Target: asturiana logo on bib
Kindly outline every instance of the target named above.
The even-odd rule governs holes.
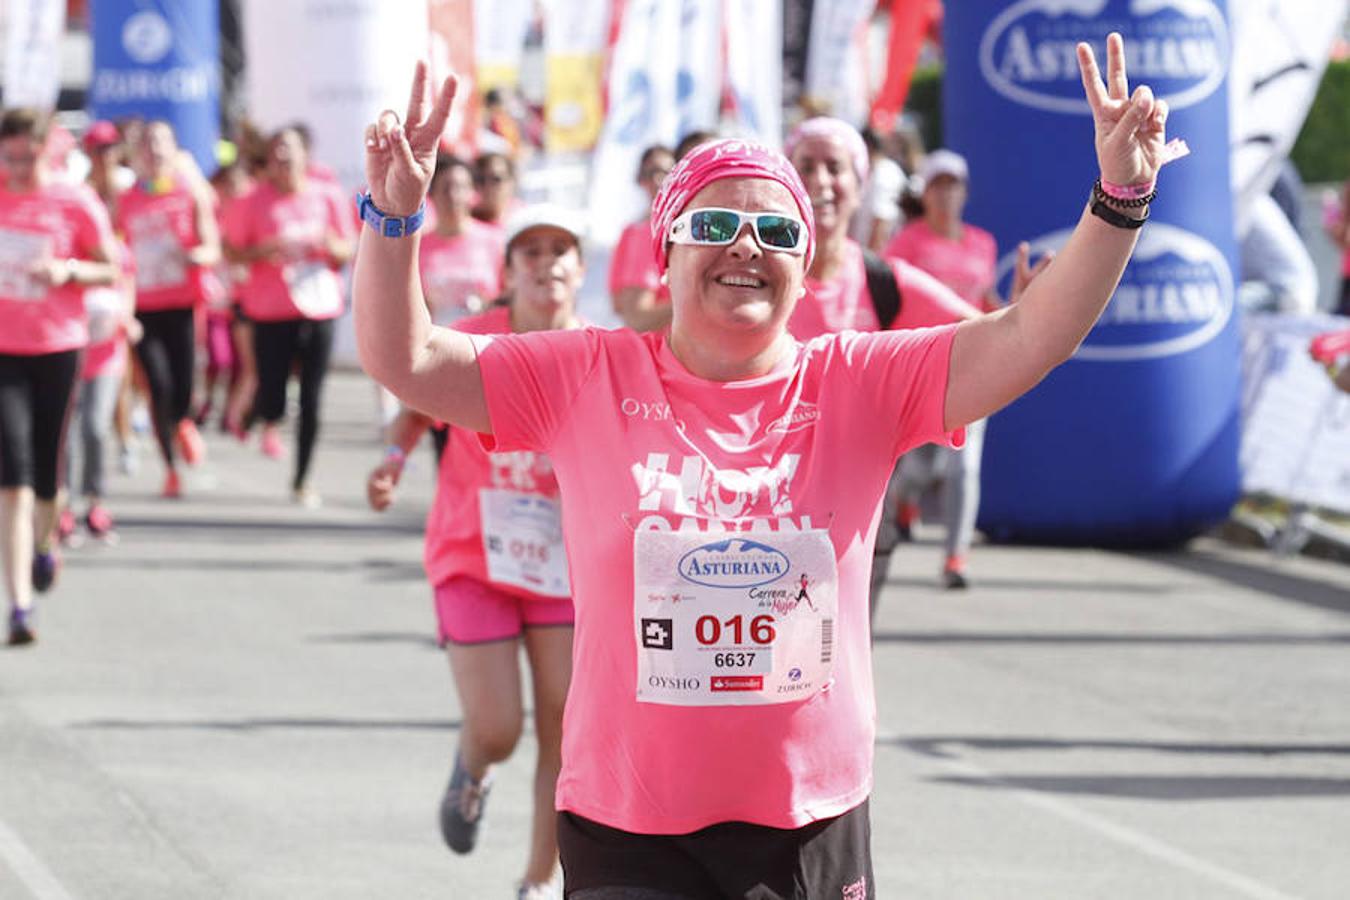
[[[1084,40],[1093,46],[1100,66],[1105,70],[1105,35],[1118,30],[1125,40],[1126,68],[1132,83],[1147,83],[1175,110],[1196,104],[1212,94],[1224,81],[1231,55],[1231,38],[1223,15],[1211,0],[1018,0],[992,21],[981,39],[979,59],[982,74],[993,89],[1017,103],[1053,112],[1091,114],[1083,92],[1076,56],[1076,44]]]
[[[693,583],[716,588],[750,588],[770,583],[790,572],[790,561],[784,553],[772,547],[753,541],[742,539],[731,539],[701,546],[684,554],[679,561],[678,568],[682,577]]]
[[[1141,232],[1140,240],[1118,287],[1100,320],[1074,356],[1075,360],[1112,362],[1131,361],[1171,356],[1199,348],[1221,333],[1234,314],[1235,286],[1229,263],[1218,247],[1200,235],[1160,222],[1150,222]],[[1030,241],[1033,260],[1047,251],[1061,248],[1071,232],[1064,229]],[[1010,252],[1000,260],[998,273],[1001,283],[1011,271],[1016,255]]]

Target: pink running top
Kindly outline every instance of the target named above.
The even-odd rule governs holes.
[[[845,259],[834,277],[827,282],[807,277],[805,281],[806,295],[799,299],[788,324],[789,331],[799,340],[808,340],[816,336],[850,330],[874,331],[880,328],[873,302],[868,292],[862,250],[858,243],[850,239],[845,246]],[[930,275],[901,260],[891,260],[901,297],[900,312],[891,327],[897,329],[930,327],[976,317],[980,312]]]
[[[868,586],[881,499],[899,454],[923,443],[959,444],[964,435],[942,427],[953,326],[934,329],[826,336],[798,346],[768,376],[730,383],[713,383],[690,374],[671,353],[663,335],[595,329],[474,338],[494,436],[482,438],[492,450],[548,452],[560,486],[576,613],[573,678],[566,710],[557,806],[604,824],[638,833],[680,834],[729,820],[789,829],[842,813],[862,802],[871,790],[875,710],[869,637]],[[802,669],[781,670],[780,697],[763,694],[763,675],[638,679],[643,666],[694,652],[694,627],[674,633],[675,616],[700,616],[702,583],[779,568],[781,578],[746,595],[736,583],[716,601],[781,612],[781,621],[700,618],[699,642],[718,634],[772,643],[799,621],[819,622],[817,659],[803,659]],[[638,550],[670,540],[701,544],[674,568]],[[781,666],[771,655],[731,655],[720,663]],[[809,579],[789,555],[808,540],[813,569]],[[716,561],[740,546],[751,562]],[[832,666],[827,679],[810,686],[812,673]],[[665,578],[670,586],[652,591],[647,577]],[[789,553],[763,549],[760,541],[787,545]],[[817,617],[837,605],[828,625]]]
[[[151,191],[139,182],[120,195],[115,226],[131,250],[135,261],[136,309],[142,312],[189,308],[204,302],[207,296],[209,268],[188,264],[185,253],[202,242],[197,228],[195,195],[184,177],[176,175],[167,191]]]
[[[500,296],[503,264],[503,244],[501,231],[470,218],[460,235],[447,237],[431,231],[421,238],[418,264],[423,292],[434,322],[440,325],[451,325],[466,316],[480,312]]]
[[[670,300],[669,288],[661,282],[661,274],[652,248],[650,219],[644,218],[631,224],[624,229],[613,251],[608,278],[608,288],[612,297],[624,289],[634,287],[655,291],[658,302],[668,304]]]
[[[442,457],[435,499],[427,517],[424,562],[428,580],[434,587],[455,576],[466,576],[527,600],[546,596],[526,588],[521,582],[549,571],[550,560],[545,560],[533,573],[517,568],[513,577],[494,579],[490,576],[484,531],[485,511],[481,502],[487,490],[546,501],[530,511],[537,513],[558,502],[558,485],[547,456],[529,451],[487,452],[475,433],[451,425],[447,446]],[[511,334],[510,308],[499,305],[482,314],[457,321],[455,329],[475,334]],[[538,529],[533,528],[502,535],[505,554],[511,554],[513,540],[528,544],[521,552],[547,555],[551,549],[550,542],[536,539]]]
[[[908,223],[891,239],[883,254],[886,258],[901,259],[931,274],[973,306],[986,310],[986,294],[994,288],[997,259],[996,242],[989,232],[968,224],[962,226],[960,239],[952,240],[934,232],[922,219]]]
[[[80,349],[89,342],[82,286],[68,282],[52,289],[31,274],[32,265],[40,260],[90,259],[100,247],[112,247],[112,234],[106,211],[92,190],[83,185],[52,184],[31,193],[12,193],[0,185],[0,354],[37,355]]]

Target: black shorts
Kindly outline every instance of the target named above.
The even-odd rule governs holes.
[[[873,900],[875,891],[871,859],[869,805],[867,801],[842,815],[794,829],[779,829],[739,822],[720,823],[686,835],[646,835],[617,830],[566,811],[558,813],[558,842],[565,878],[565,897],[574,900]]]
[[[0,354],[0,488],[32,487],[38,500],[53,500],[58,491],[64,442],[75,384],[80,370],[82,350],[28,356]]]

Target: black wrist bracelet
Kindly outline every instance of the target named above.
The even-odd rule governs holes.
[[[1094,196],[1090,208],[1090,212],[1107,223],[1115,227],[1130,230],[1140,229],[1148,218],[1148,212],[1146,208],[1143,218],[1135,218],[1126,215],[1110,207]]]
[[[1093,184],[1092,196],[1096,199],[1119,208],[1139,208],[1148,206],[1157,196],[1156,186],[1146,195],[1134,198],[1119,198],[1106,193],[1099,177]]]

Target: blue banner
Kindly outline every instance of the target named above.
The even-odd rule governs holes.
[[[1105,38],[1111,30],[1123,33],[1130,87],[1146,82],[1171,108],[1167,134],[1187,139],[1193,154],[1166,167],[1136,252],[1106,312],[1075,357],[1052,373],[1040,386],[991,420],[984,451],[980,528],[996,540],[1112,545],[1155,545],[1181,542],[1226,517],[1239,489],[1239,337],[1235,306],[1235,245],[1230,184],[1227,78],[1233,49],[1223,0],[964,0],[946,5],[944,120],[949,146],[967,157],[971,174],[967,219],[991,231],[999,243],[1004,295],[1017,242],[1027,240],[1036,252],[1061,247],[1082,211],[1097,170],[1091,120],[1075,58],[1076,42],[1090,42],[1105,73]]]
[[[173,127],[181,146],[191,152],[208,177],[215,169],[215,145],[219,136],[219,99],[220,81],[218,0],[100,0],[89,4],[94,48],[94,71],[89,92],[90,112],[97,118],[116,120],[129,117],[167,120]]]

